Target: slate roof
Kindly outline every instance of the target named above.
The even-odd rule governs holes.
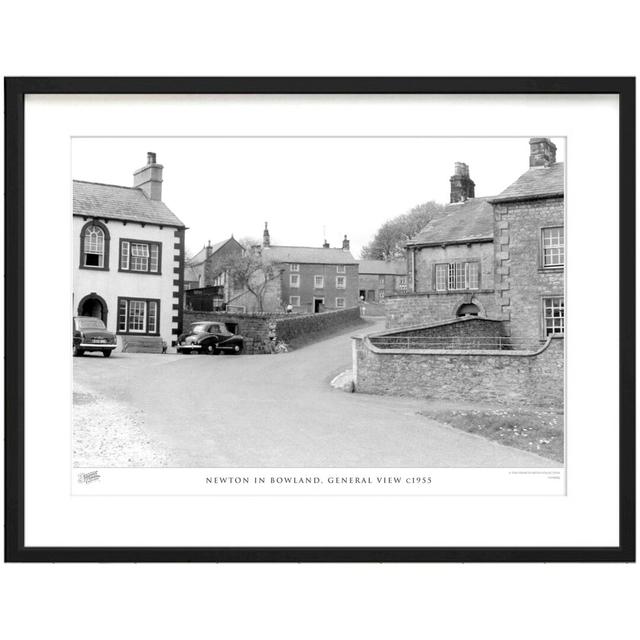
[[[450,204],[445,207],[444,215],[430,221],[418,234],[408,241],[407,245],[439,244],[472,242],[493,240],[493,208],[489,201],[492,197],[479,197],[467,200],[463,202]]]
[[[288,246],[276,246],[263,247],[263,255],[271,259],[275,262],[284,263],[315,264],[358,264],[349,251],[338,248],[308,247]]]
[[[149,199],[140,188],[136,188],[73,180],[73,215],[131,221],[179,227],[185,226],[171,211],[163,202]]]
[[[194,257],[189,260],[190,264],[195,265],[200,264],[206,260],[207,256],[207,246],[204,246]],[[234,238],[228,238],[211,246],[211,255],[213,255],[226,244]]]
[[[493,202],[520,200],[548,196],[556,196],[564,194],[564,162],[559,162],[548,166],[532,167],[497,196],[490,200]]]
[[[405,261],[361,260],[359,262],[359,274],[388,275],[406,275],[407,271],[407,266]]]

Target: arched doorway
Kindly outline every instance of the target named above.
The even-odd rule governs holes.
[[[102,320],[106,327],[107,323],[107,318],[108,310],[107,305],[103,298],[94,293],[91,293],[83,298],[78,305],[78,315],[98,318]]]
[[[478,316],[480,311],[476,305],[472,303],[461,304],[456,313],[457,317],[470,316]]]

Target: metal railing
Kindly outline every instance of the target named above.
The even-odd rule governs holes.
[[[539,348],[539,345],[535,345],[531,339],[513,337],[491,336],[447,336],[443,337],[427,336],[416,336],[388,335],[371,337],[370,342],[375,346],[381,349],[439,349],[462,350],[522,350],[527,351]]]

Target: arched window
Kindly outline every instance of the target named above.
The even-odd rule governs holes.
[[[83,226],[81,233],[81,245],[80,268],[109,270],[109,233],[106,227],[102,224],[96,221],[92,221]]]

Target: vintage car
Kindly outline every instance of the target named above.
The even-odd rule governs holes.
[[[185,333],[181,334],[178,339],[177,349],[178,353],[199,353],[208,354],[229,353],[238,354],[242,352],[243,348],[243,337],[233,333],[227,328],[223,322],[200,321],[191,324],[189,330]]]
[[[102,352],[105,357],[109,357],[117,345],[116,336],[111,332],[107,330],[102,320],[100,318],[80,316],[73,318],[73,352],[74,356],[82,356],[85,352],[98,351]]]

